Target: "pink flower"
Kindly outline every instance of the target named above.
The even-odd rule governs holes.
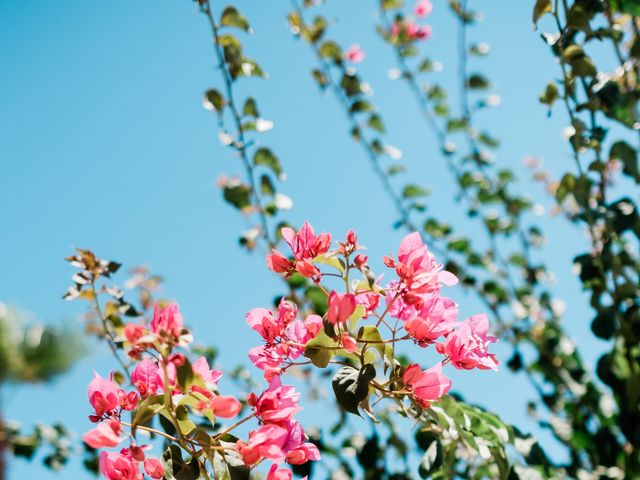
[[[352,44],[346,51],[344,55],[346,60],[352,63],[360,63],[364,60],[365,56],[364,52],[358,44]]]
[[[307,438],[300,423],[292,418],[286,426],[288,437],[283,449],[286,454],[286,461],[291,464],[303,464],[310,460],[314,461],[320,459],[320,454],[316,446],[310,442],[306,442]]]
[[[258,368],[264,371],[264,378],[268,381],[272,378],[280,373],[280,365],[282,361],[282,358],[274,349],[264,346],[253,347],[249,352],[249,357],[251,362]]]
[[[274,316],[272,312],[264,308],[254,308],[246,314],[246,320],[250,327],[257,332],[268,342],[272,342],[275,338],[281,334],[282,327]]]
[[[239,454],[240,452],[246,465],[252,465],[263,459],[270,459],[277,463],[282,463],[285,459],[285,455],[283,449],[287,440],[288,434],[287,430],[280,426],[273,424],[265,424],[257,430],[249,433],[249,437],[247,442],[240,440],[236,443]]]
[[[344,332],[341,337],[342,347],[343,347],[345,351],[354,353],[358,351],[358,344],[356,340],[352,337],[350,336],[348,332]]]
[[[90,417],[92,421],[97,422],[104,414],[108,415],[119,406],[118,388],[116,384],[110,380],[100,377],[96,372],[94,378],[88,385],[88,398],[95,411],[95,416]]]
[[[406,236],[401,242],[398,253],[398,261],[396,262],[390,257],[384,257],[384,264],[395,269],[400,279],[400,285],[402,289],[402,296],[405,303],[410,304],[415,304],[419,309],[424,299],[423,295],[438,290],[442,284],[449,286],[457,284],[458,279],[448,271],[442,271],[442,267],[428,250],[427,245],[423,243],[419,233],[415,232]]]
[[[218,395],[210,400],[209,405],[210,409],[213,411],[214,415],[224,418],[233,418],[240,412],[242,405],[236,398],[229,396]]]
[[[138,363],[131,374],[131,381],[143,398],[156,393],[163,385],[163,380],[160,374],[160,370],[154,361],[148,358],[145,358]]]
[[[192,365],[193,372],[200,376],[200,377],[208,388],[212,388],[216,386],[219,380],[222,376],[222,372],[214,369],[210,369],[207,360],[204,356],[200,356]]]
[[[96,449],[100,448],[117,446],[124,438],[119,437],[122,431],[122,428],[120,422],[114,419],[107,419],[107,420],[98,424],[95,428],[88,432],[82,437],[84,442],[91,447]]]
[[[368,260],[368,256],[360,254],[357,254],[354,258],[354,264],[357,268],[361,269],[367,265]]]
[[[279,252],[274,249],[272,253],[267,255],[266,259],[267,265],[269,269],[276,273],[284,274],[288,276],[295,270],[295,264]]]
[[[305,222],[297,234],[291,228],[285,227],[281,231],[283,237],[290,247],[296,260],[310,260],[327,252],[330,246],[331,238],[329,234],[323,233],[316,236],[313,227],[307,222]]]
[[[365,312],[364,319],[368,318],[378,308],[380,300],[380,295],[374,292],[360,292],[356,294],[356,304],[365,306]]]
[[[155,305],[153,318],[150,324],[151,331],[156,334],[163,334],[170,335],[177,338],[182,334],[183,321],[177,304],[170,304],[162,308],[157,305]]]
[[[340,323],[346,322],[356,309],[356,300],[354,294],[339,294],[334,291],[329,294],[327,318],[328,322],[334,325]]]
[[[403,381],[409,390],[412,390],[414,399],[421,405],[426,408],[433,402],[438,401],[450,390],[452,383],[442,372],[442,365],[439,363],[434,366],[424,371],[420,370],[420,366],[416,364],[409,365],[406,369],[403,375]]]
[[[134,410],[137,406],[139,399],[137,392],[127,392],[123,389],[119,389],[118,391],[119,405],[121,409],[128,411]]]
[[[248,397],[248,402],[253,408],[257,417],[261,419],[263,423],[285,423],[291,420],[292,418],[301,408],[298,404],[300,396],[293,386],[283,386],[279,377],[274,377],[270,382],[269,387],[258,397],[253,393]]]
[[[143,478],[142,474],[140,474],[137,461],[129,454],[114,452],[106,452],[104,451],[100,453],[99,460],[99,469],[103,476],[108,480],[142,480]]]
[[[277,317],[269,310],[262,308],[255,308],[246,314],[246,320],[250,327],[257,332],[269,343],[273,342],[276,338],[283,335],[285,328],[295,320],[297,313],[297,306],[283,298],[282,298],[278,307]]]
[[[433,8],[431,2],[428,0],[419,0],[416,4],[414,8],[414,13],[419,17],[426,17],[431,13]]]
[[[405,321],[404,327],[414,340],[423,346],[430,344],[440,337],[445,336],[452,332],[456,325],[458,308],[454,301],[445,297],[433,296],[426,300],[416,316]]]
[[[144,336],[146,331],[144,326],[132,323],[127,323],[124,328],[123,333],[128,342],[132,345],[136,345],[140,339]]]
[[[152,478],[158,480],[164,478],[164,469],[163,465],[160,460],[153,458],[146,458],[144,461],[144,466],[145,472]]]
[[[458,329],[448,335],[445,341],[444,345],[440,344],[436,347],[439,352],[447,355],[450,361],[455,368],[468,370],[473,368],[497,370],[498,362],[493,354],[488,354],[488,345],[496,341],[495,337],[487,335],[489,324],[487,316],[483,314],[479,314],[471,317],[460,323]]]
[[[321,275],[319,269],[312,264],[312,260],[328,251],[331,243],[331,236],[327,234],[323,233],[316,236],[315,231],[308,222],[305,222],[298,233],[289,227],[285,227],[281,229],[282,236],[290,247],[294,257],[295,262],[291,262],[279,252],[275,251],[267,256],[267,264],[271,270],[277,273],[283,273],[287,276],[293,273],[294,269],[304,277],[318,279]]]
[[[421,40],[426,40],[430,38],[432,34],[432,29],[431,25],[422,25],[418,30],[415,37]]]
[[[292,480],[292,471],[288,469],[279,469],[277,464],[273,464],[270,469],[267,475],[266,480]],[[304,477],[305,479],[308,477]]]

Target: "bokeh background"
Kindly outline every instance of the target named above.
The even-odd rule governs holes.
[[[263,253],[246,254],[238,245],[238,236],[248,225],[235,210],[225,204],[214,182],[219,175],[241,173],[241,164],[217,139],[215,115],[202,107],[203,91],[219,84],[207,23],[190,0],[113,0],[109,2],[0,0],[0,300],[43,322],[80,327],[81,306],[61,300],[73,273],[63,259],[75,247],[91,248],[103,258],[120,261],[127,267],[144,263],[167,280],[162,295],[177,300],[198,341],[218,346],[221,362],[228,367],[247,362],[246,351],[258,341],[243,321],[245,312],[254,306],[269,305],[280,289],[280,281],[264,267]],[[292,38],[285,19],[291,5],[285,0],[235,1],[250,20],[255,33],[243,40],[247,54],[255,58],[269,74],[269,80],[245,79],[238,88],[257,97],[262,115],[275,123],[275,128],[260,138],[277,153],[288,176],[281,190],[295,201],[286,218],[297,225],[306,219],[319,229],[340,236],[353,227],[375,256],[372,265],[382,272],[380,256],[396,249],[403,232],[392,231],[394,212],[358,146],[348,138],[346,120],[331,96],[320,93],[308,72],[314,63],[307,46]],[[541,156],[551,173],[559,172],[569,153],[561,132],[567,121],[561,114],[549,117],[532,92],[542,91],[555,68],[530,20],[530,2],[499,0],[481,3],[484,21],[469,34],[493,47],[488,59],[471,59],[491,77],[503,102],[478,117],[503,141],[496,161],[516,169],[522,186],[546,208],[540,222],[549,236],[543,254],[557,277],[553,290],[567,302],[566,325],[590,365],[606,347],[590,334],[586,302],[569,260],[587,246],[582,232],[548,215],[549,204],[540,186],[532,182],[521,160],[530,155]],[[375,31],[375,1],[346,0],[330,2],[325,11],[337,21],[332,34],[344,45],[359,43],[367,54],[359,68],[370,83],[387,126],[389,142],[400,149],[413,178],[433,189],[428,207],[465,229],[464,212],[454,205],[452,182],[405,86],[389,78],[394,59]],[[5,386],[1,398],[5,416],[30,426],[38,422],[62,422],[80,434],[89,428],[86,386],[95,369],[105,375],[113,365],[106,346],[89,343],[87,355],[67,374],[49,384],[34,386]],[[459,393],[541,438],[543,444],[553,448],[553,440],[526,417],[526,401],[534,395],[527,381],[503,368],[498,372],[450,372]],[[455,27],[443,1],[434,1],[433,36],[425,47],[431,56],[445,65],[440,80],[455,83]],[[12,461],[9,479],[89,478],[78,457],[58,476],[34,462]],[[483,306],[462,290],[453,291],[464,315],[481,311]],[[495,350],[504,362],[509,348],[498,345]],[[307,410],[300,419],[314,417]]]

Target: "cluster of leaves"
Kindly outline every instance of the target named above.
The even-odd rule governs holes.
[[[268,131],[273,127],[273,123],[261,116],[257,100],[251,96],[239,101],[233,85],[241,78],[246,77],[266,78],[266,74],[255,60],[248,57],[244,54],[242,43],[236,32],[240,31],[250,35],[251,30],[248,20],[233,6],[226,7],[220,14],[219,21],[215,18],[210,2],[206,0],[197,0],[200,10],[208,19],[212,34],[215,53],[221,75],[223,90],[212,88],[205,93],[204,106],[216,112],[219,126],[219,138],[222,143],[235,151],[240,158],[245,171],[245,178],[233,177],[219,179],[219,185],[223,191],[223,199],[245,214],[256,214],[259,221],[240,237],[240,244],[249,249],[255,248],[257,237],[264,238],[268,246],[274,247],[277,228],[270,231],[269,219],[276,216],[279,211],[291,208],[292,204],[291,199],[277,190],[277,182],[285,179],[279,157],[269,147],[259,146],[258,137],[252,138],[257,134]]]
[[[6,384],[18,384],[46,382],[67,371],[82,354],[83,350],[81,339],[78,333],[70,329],[35,323],[27,323],[21,314],[0,302],[0,391]],[[0,479],[5,473],[4,452],[9,450],[14,456],[31,460],[41,450],[51,450],[42,459],[47,468],[58,470],[66,463],[71,452],[70,436],[64,427],[60,425],[49,426],[37,425],[32,433],[21,431],[18,425],[4,418],[0,411]]]
[[[577,255],[574,262],[584,289],[590,293],[590,304],[595,311],[591,325],[594,335],[611,342],[611,350],[600,358],[597,368],[598,377],[611,388],[617,405],[616,411],[602,423],[595,437],[605,438],[610,448],[602,450],[603,441],[596,440],[585,443],[583,451],[598,465],[623,469],[631,476],[640,472],[640,415],[638,381],[640,369],[640,353],[638,349],[640,318],[639,302],[640,292],[638,241],[640,234],[637,200],[624,193],[626,186],[634,190],[640,181],[638,173],[637,142],[638,119],[640,42],[640,9],[636,2],[574,0],[553,3],[549,0],[537,0],[532,18],[543,30],[542,36],[560,67],[560,79],[549,82],[539,100],[551,109],[556,103],[561,104],[569,119],[567,134],[574,162],[553,188],[555,200],[566,209],[571,220],[585,229],[591,245],[590,251]],[[612,72],[598,68],[597,48],[603,44],[608,45],[618,65]]]
[[[6,422],[0,426],[0,443],[3,449],[7,449],[16,457],[32,460],[40,452],[45,451],[42,461],[47,468],[57,471],[61,469],[68,461],[72,454],[73,436],[63,425],[57,424],[52,426],[39,424],[35,426],[32,432],[26,432],[21,430],[20,426],[11,422]]]

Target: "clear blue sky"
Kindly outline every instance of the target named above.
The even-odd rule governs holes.
[[[62,259],[75,246],[92,248],[101,256],[131,265],[145,263],[167,279],[164,295],[177,299],[199,340],[219,346],[222,360],[227,367],[246,360],[244,352],[257,341],[244,322],[244,312],[255,306],[268,305],[279,290],[279,280],[267,271],[262,256],[245,254],[237,245],[237,236],[247,225],[222,199],[213,182],[222,173],[241,173],[239,162],[218,142],[214,115],[201,107],[203,90],[219,84],[206,22],[189,0],[35,1],[4,0],[0,5],[0,156],[2,160],[0,278],[0,299],[48,322],[76,322],[80,306],[61,301],[72,271]],[[317,228],[341,236],[352,226],[376,257],[396,249],[402,233],[392,231],[393,210],[381,192],[360,148],[346,136],[347,124],[332,97],[320,94],[309,74],[313,61],[306,46],[292,39],[285,21],[289,1],[237,2],[256,32],[245,40],[245,49],[270,73],[270,81],[244,80],[240,89],[257,97],[262,114],[276,125],[262,140],[278,154],[289,177],[281,190],[295,200],[288,219],[297,224],[308,218]],[[488,72],[503,100],[501,107],[482,114],[481,122],[500,137],[499,162],[519,170],[523,188],[541,198],[540,188],[529,183],[520,163],[525,154],[541,155],[553,172],[562,171],[570,160],[560,132],[565,120],[560,111],[549,119],[535,97],[558,71],[530,22],[530,2],[500,1],[480,3],[486,18],[470,35],[493,46],[490,59],[478,61],[478,67]],[[404,85],[386,77],[394,59],[375,32],[375,1],[342,1],[325,9],[338,19],[333,32],[343,44],[360,43],[368,55],[360,69],[375,91],[374,99],[387,123],[389,142],[402,149],[412,176],[435,190],[429,206],[439,216],[462,222],[463,216],[452,204],[452,183]],[[94,368],[105,374],[113,363],[101,345],[66,376],[47,386],[13,388],[6,392],[7,416],[26,423],[61,421],[80,433],[87,429],[86,385]],[[567,324],[591,364],[606,345],[591,338],[584,300],[569,261],[584,245],[582,233],[552,219],[542,220],[549,236],[548,261],[559,278],[555,290],[568,301]],[[526,430],[533,428],[525,413],[525,401],[534,395],[526,382],[503,369],[498,373],[453,374],[457,387],[468,399],[485,405]],[[442,81],[454,82],[455,32],[444,1],[435,0],[434,35],[426,48],[434,58],[445,63]],[[76,458],[61,477],[45,472],[37,463],[15,462],[9,478],[87,478]],[[464,314],[482,310],[472,297],[455,290]]]

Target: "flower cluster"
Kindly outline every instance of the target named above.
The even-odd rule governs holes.
[[[303,271],[314,271],[309,277],[325,292],[327,307],[323,318],[311,314],[304,322],[296,320],[297,329],[291,328],[297,312],[284,298],[276,315],[263,309],[252,310],[247,316],[248,323],[263,336],[265,344],[253,349],[250,357],[254,364],[265,371],[267,377],[280,373],[303,353],[314,363],[314,356],[320,349],[330,356],[337,355],[356,359],[362,364],[369,346],[381,348],[382,356],[393,355],[393,344],[408,339],[422,348],[435,345],[436,351],[445,356],[441,362],[423,372],[417,364],[407,366],[401,378],[404,387],[403,394],[410,395],[421,407],[427,407],[447,393],[451,387],[451,381],[442,374],[442,367],[449,363],[458,369],[497,369],[498,361],[488,350],[489,344],[497,340],[488,334],[489,321],[485,315],[476,315],[458,322],[458,305],[451,299],[441,295],[442,287],[455,285],[459,280],[439,264],[417,232],[407,235],[401,242],[396,259],[389,255],[383,258],[384,265],[394,270],[396,276],[383,287],[370,270],[367,257],[357,252],[363,248],[357,242],[357,235],[350,230],[344,242],[339,242],[336,249],[330,251],[330,245],[323,241],[322,255],[307,254],[304,258],[306,265]],[[292,260],[275,251],[268,257],[267,264],[274,272],[289,275],[299,260],[300,246],[289,241],[293,256]],[[319,271],[322,264],[332,267],[339,272],[329,275],[340,277],[344,283],[344,292],[322,287],[321,282],[329,273]],[[308,238],[312,244],[317,241],[309,224],[305,223],[300,233],[287,233],[286,238]],[[283,259],[291,266],[286,270],[275,268],[272,256]],[[392,338],[384,340],[379,328],[385,326]],[[361,279],[351,280],[350,271],[361,271]],[[288,330],[305,332],[297,336],[290,334]],[[390,385],[398,379],[392,377],[386,381]],[[397,319],[394,327],[388,319]],[[288,305],[286,315],[282,310],[284,305]],[[313,325],[312,329],[304,328],[308,323]],[[384,388],[379,388],[380,393],[385,394]],[[367,326],[365,321],[373,319]]]
[[[391,27],[389,34],[392,40],[396,42],[403,43],[412,42],[418,40],[426,40],[432,36],[432,26],[427,24],[420,25],[411,17],[401,17],[396,20]],[[414,7],[415,16],[419,18],[425,18],[432,12],[432,5],[430,0],[419,0]]]
[[[235,396],[219,394],[218,384],[223,372],[211,368],[203,355],[191,363],[185,351],[177,351],[175,347],[187,347],[193,337],[185,327],[177,304],[170,304],[164,307],[156,306],[151,320],[148,325],[129,323],[122,327],[119,337],[129,356],[136,361],[130,372],[130,380],[133,390],[128,392],[116,383],[113,374],[108,380],[96,374],[88,387],[88,399],[94,411],[88,418],[97,426],[82,437],[86,444],[95,449],[114,448],[129,438],[130,445],[118,451],[101,451],[99,458],[100,471],[108,480],[142,480],[141,467],[150,478],[163,479],[165,467],[162,461],[144,454],[152,446],[136,444],[135,430],[141,430],[160,435],[178,444],[196,458],[203,436],[189,416],[206,417],[214,425],[217,418],[227,419],[237,417],[243,409],[242,403]],[[277,468],[280,463],[300,464],[321,458],[316,446],[309,443],[301,425],[292,417],[302,408],[298,406],[299,395],[293,387],[283,386],[278,375],[272,378],[268,388],[258,396],[252,392],[247,402],[254,412],[236,425],[255,417],[259,422],[258,428],[250,432],[247,441],[237,440],[236,445],[221,442],[222,434],[208,436],[212,449],[223,451],[228,455],[234,452],[250,467],[264,460],[272,460],[275,468],[270,472],[270,478],[287,478],[287,469]],[[158,413],[174,424],[175,436],[151,428],[146,422]],[[285,302],[281,306],[278,318],[289,326],[295,316],[295,309]],[[264,336],[274,339],[286,333],[265,325]],[[305,343],[306,337],[291,325],[291,337]],[[125,412],[133,412],[133,421],[129,423],[122,420]],[[125,427],[130,427],[130,433],[125,435]],[[224,430],[226,436],[234,427]]]
[[[351,231],[333,247],[330,234],[317,234],[306,222],[298,232],[284,227],[281,234],[291,251],[288,256],[275,250],[266,257],[268,268],[284,277],[303,276],[309,287],[319,293],[324,302],[316,300],[314,310],[285,296],[273,310],[258,307],[245,314],[248,325],[262,338],[262,343],[248,351],[252,363],[261,370],[269,386],[260,393],[250,393],[244,402],[234,396],[221,394],[218,387],[223,372],[211,368],[203,355],[191,361],[188,349],[192,339],[176,304],[156,305],[150,322],[118,325],[109,337],[115,350],[123,348],[132,362],[130,366],[120,359],[130,379],[130,389],[123,388],[123,375],[112,373],[109,379],[96,374],[88,388],[88,399],[94,410],[88,418],[97,425],[82,438],[90,446],[97,449],[119,448],[127,439],[129,445],[117,451],[100,451],[99,470],[108,480],[142,480],[145,474],[152,479],[164,478],[166,469],[188,468],[182,458],[183,451],[189,455],[189,468],[206,469],[209,461],[217,479],[219,464],[241,466],[249,471],[265,461],[272,464],[266,479],[291,480],[292,472],[281,464],[299,465],[320,459],[320,451],[308,438],[295,416],[301,410],[299,393],[291,386],[283,385],[282,378],[290,367],[312,365],[323,368],[335,363],[341,367],[332,381],[337,401],[347,412],[358,413],[358,407],[370,409],[369,395],[425,409],[442,399],[453,385],[442,370],[447,363],[458,369],[497,369],[498,362],[487,348],[496,339],[488,335],[489,322],[485,315],[476,315],[459,322],[457,303],[441,294],[443,287],[456,285],[458,279],[439,264],[418,233],[409,234],[402,240],[396,256],[383,256],[382,263],[391,270],[393,278],[382,284],[383,276],[375,276],[355,232]],[[397,342],[408,342],[424,349],[432,345],[443,360],[424,370],[419,364],[402,365],[395,354]],[[153,443],[137,444],[138,431],[165,438],[173,447],[163,453],[162,460],[146,455]],[[258,423],[241,439],[231,432],[249,420]],[[151,422],[156,415],[164,419],[164,430],[154,429]],[[221,427],[218,419],[235,419],[231,427]],[[123,419],[130,411],[132,419],[129,423]]]

